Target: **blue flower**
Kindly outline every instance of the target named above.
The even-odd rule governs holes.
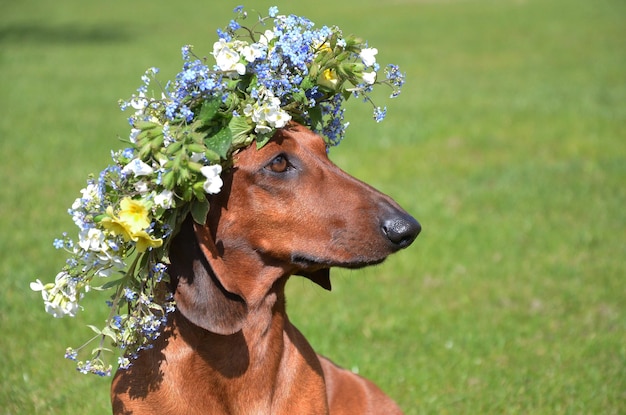
[[[383,121],[386,115],[387,109],[386,107],[382,108],[380,107],[376,107],[374,110],[374,120],[375,118],[376,122],[380,122]]]
[[[130,301],[134,301],[137,297],[137,293],[129,288],[127,287],[125,287],[124,291],[124,295],[127,300]]]
[[[387,82],[388,81],[393,88],[393,92],[390,97],[393,98],[397,97],[401,93],[401,88],[405,82],[405,76],[399,69],[397,65],[390,64],[385,68]]]
[[[242,27],[240,25],[236,20],[231,20],[228,27],[233,31],[235,31]]]
[[[121,156],[125,158],[126,159],[130,160],[134,158],[134,149],[132,148],[127,148],[122,151]]]
[[[220,29],[217,29],[218,38],[223,39],[228,42],[228,41],[232,40],[232,36],[228,33]]]
[[[118,359],[119,368],[122,369],[127,369],[132,365],[131,361],[128,357],[124,356],[119,356]]]
[[[67,348],[65,354],[65,358],[71,360],[76,361],[78,352],[75,350],[71,348]]]
[[[119,329],[123,328],[122,327],[122,317],[118,315],[117,315],[113,317],[113,326]]]
[[[277,16],[278,12],[279,12],[278,7],[274,6],[272,6],[271,8],[270,6],[268,13],[269,17],[274,18]]]

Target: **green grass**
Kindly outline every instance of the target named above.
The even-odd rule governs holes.
[[[398,63],[409,76],[402,96],[389,104],[389,119],[375,126],[366,107],[349,106],[350,134],[330,155],[344,169],[393,196],[422,222],[424,230],[414,245],[379,266],[359,271],[334,270],[332,294],[298,278],[288,285],[289,315],[318,351],[376,381],[410,414],[618,414],[626,412],[626,57],[626,4],[619,0],[573,0],[321,1],[297,4],[276,2],[283,12],[302,14],[321,24],[335,24],[365,37],[380,50],[379,61]],[[209,51],[216,29],[229,19],[234,2],[104,2],[26,0],[4,4],[0,22],[0,178],[0,273],[3,283],[0,300],[0,414],[109,414],[108,380],[79,375],[62,356],[66,345],[78,346],[88,335],[85,316],[101,318],[91,309],[75,320],[54,320],[45,314],[37,295],[27,288],[31,279],[52,279],[64,258],[50,246],[52,239],[73,226],[66,212],[89,172],[98,171],[108,163],[108,150],[117,146],[116,137],[127,135],[125,118],[115,103],[135,90],[146,67],[159,66],[168,77],[179,68],[179,47],[187,42]],[[272,3],[265,1],[254,6],[263,11]]]

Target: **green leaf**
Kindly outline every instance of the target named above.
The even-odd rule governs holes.
[[[305,76],[300,85],[300,88],[303,90],[308,90],[312,88],[315,84],[315,83],[311,78],[310,76]]]
[[[199,182],[194,183],[192,187],[193,192],[198,202],[205,202],[207,201],[205,192],[203,186],[203,181],[199,181]]]
[[[232,133],[229,127],[224,127],[215,134],[205,139],[205,143],[208,149],[218,154],[221,158],[226,159],[232,143]]]
[[[170,170],[163,174],[162,180],[163,184],[166,189],[171,190],[175,187],[176,178],[175,174],[173,170]]]
[[[203,225],[206,223],[206,219],[210,206],[208,201],[201,202],[196,200],[191,203],[190,211],[193,218],[196,223]]]
[[[187,150],[196,153],[204,153],[204,152],[206,149],[204,145],[192,143],[187,145]]]
[[[221,97],[214,97],[203,102],[198,118],[205,125],[210,125],[217,113],[221,105]]]
[[[249,144],[249,134],[253,131],[253,126],[248,123],[247,118],[243,117],[233,117],[230,121],[228,127],[230,129],[232,137],[232,145],[236,147],[245,146],[243,145]]]
[[[270,133],[258,134],[256,138],[257,148],[258,149],[259,149],[266,145],[269,141],[273,135],[275,130],[272,130]]]
[[[193,194],[193,190],[191,187],[187,186],[182,186],[184,187],[179,188],[178,192],[180,192],[180,196],[182,200],[187,201],[191,201],[192,199]]]
[[[308,101],[308,100],[304,91],[305,90],[300,90],[302,91],[292,93],[292,98],[294,101],[294,102],[302,104],[302,105],[306,105]]]
[[[88,325],[86,326],[93,330],[96,334],[100,335],[102,334],[101,330],[97,327],[92,325]]]
[[[133,125],[136,128],[143,131],[153,129],[160,125],[160,124],[153,122],[150,121],[136,120]]]
[[[190,161],[188,161],[187,164],[189,170],[198,173],[200,173],[203,166],[202,164],[196,162]]]
[[[220,155],[215,152],[211,150],[207,150],[204,152],[206,159],[212,163],[210,164],[215,164],[219,163],[220,159]]]
[[[311,122],[311,126],[313,130],[320,130],[322,125],[322,117],[323,119],[321,108],[318,104],[317,106],[311,108],[310,107],[308,111]]]
[[[109,327],[107,325],[102,331],[102,335],[106,336],[113,340],[114,342],[117,341],[117,336],[115,332]]]
[[[93,219],[94,222],[97,223],[101,222],[102,220],[103,219],[109,215],[101,214],[100,215],[96,215]]]
[[[94,355],[97,353],[104,352],[102,351],[109,352],[114,352],[110,349],[105,347],[97,347],[92,350],[91,354]]]
[[[92,286],[93,289],[100,291],[106,290],[117,286],[122,283],[125,279],[126,278],[119,278],[119,279],[112,281],[110,281],[100,286]]]
[[[180,141],[176,141],[168,145],[165,151],[166,154],[171,156],[178,152],[182,147],[184,143]]]

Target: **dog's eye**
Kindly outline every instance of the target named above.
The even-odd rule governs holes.
[[[291,165],[287,159],[284,155],[280,155],[276,157],[265,167],[275,173],[281,173],[287,171]]]

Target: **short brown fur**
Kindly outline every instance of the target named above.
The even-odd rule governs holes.
[[[171,247],[169,272],[178,309],[170,316],[165,330],[151,349],[142,351],[130,368],[116,372],[111,391],[114,414],[269,414],[273,415],[318,414],[402,414],[397,405],[372,383],[316,354],[304,337],[290,322],[286,314],[284,288],[290,275],[303,275],[330,290],[329,268],[335,266],[355,268],[381,262],[390,254],[410,244],[419,232],[419,224],[388,197],[343,172],[328,159],[322,138],[302,126],[291,124],[258,151],[254,145],[236,154],[233,168],[224,175],[223,190],[211,199],[211,207],[205,227],[186,220]]]

